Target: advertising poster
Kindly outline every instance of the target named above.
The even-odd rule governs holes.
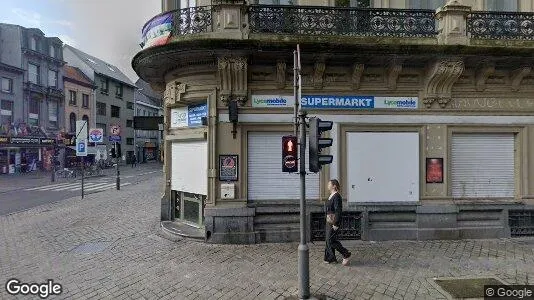
[[[190,106],[188,108],[188,125],[189,127],[193,127],[202,126],[202,117],[207,117],[207,104],[202,104],[198,105]]]
[[[443,158],[427,158],[426,161],[426,183],[443,183]]]

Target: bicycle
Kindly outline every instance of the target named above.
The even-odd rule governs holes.
[[[75,178],[75,174],[74,171],[67,168],[63,168],[65,169],[57,170],[55,173],[55,177],[58,178]]]

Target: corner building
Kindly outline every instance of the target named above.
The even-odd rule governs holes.
[[[534,234],[534,117],[533,0],[518,1],[506,6],[500,1],[398,1],[364,1],[354,1],[367,7],[333,7],[331,2],[318,0],[281,5],[198,2],[199,6],[178,8],[164,1],[165,12],[151,19],[143,29],[144,49],[135,56],[132,64],[137,73],[156,90],[164,91],[165,133],[165,192],[162,198],[162,221],[187,223],[204,229],[208,243],[247,243],[295,241],[299,238],[298,175],[281,173],[281,137],[293,133],[293,52],[300,43],[302,70],[302,104],[311,116],[334,122],[332,136],[334,162],[319,173],[307,175],[307,198],[310,215],[308,226],[312,240],[323,240],[324,216],[321,202],[329,196],[325,186],[330,178],[340,178],[344,202],[343,233],[345,238],[366,240],[494,238]]]

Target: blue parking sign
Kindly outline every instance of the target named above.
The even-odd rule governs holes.
[[[76,156],[87,156],[87,140],[85,139],[83,140],[77,140],[76,145]]]

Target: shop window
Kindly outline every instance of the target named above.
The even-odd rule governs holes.
[[[53,87],[57,87],[58,85],[58,72],[54,70],[49,70],[48,75],[48,86]]]
[[[518,2],[517,0],[485,0],[484,2],[485,10],[490,11],[500,11],[515,12],[519,11],[519,7]]]
[[[82,94],[82,107],[84,108],[88,108],[89,106],[89,95],[87,94]]]
[[[72,112],[69,117],[70,132],[73,133],[75,132],[76,126],[76,117],[75,113]]]
[[[106,116],[106,104],[101,102],[96,102],[97,114],[98,115],[102,116]]]
[[[73,106],[77,105],[76,95],[76,91],[69,91],[69,105],[73,105]]]
[[[118,118],[120,118],[120,107],[112,105],[111,106],[111,117]]]
[[[11,93],[13,92],[13,81],[11,78],[7,78],[3,77],[1,79],[1,90],[2,92]]]
[[[13,121],[13,102],[8,100],[1,100],[0,107],[0,125],[10,125]]]
[[[35,64],[29,63],[28,66],[28,77],[30,82],[36,84],[40,84],[40,68],[39,66]]]

